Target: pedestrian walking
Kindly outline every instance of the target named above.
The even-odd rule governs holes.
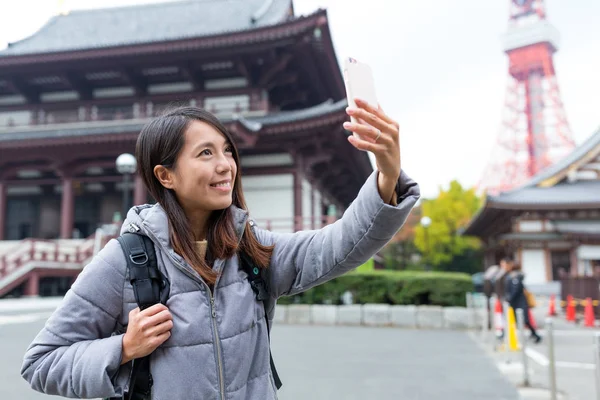
[[[527,326],[531,333],[531,337],[538,343],[543,340],[531,323],[529,315],[529,305],[526,293],[526,289],[524,283],[524,274],[519,263],[515,262],[512,258],[506,258],[506,264],[508,272],[505,277],[505,286],[504,288],[506,301],[507,301],[515,314],[515,320],[517,320],[516,313],[516,309],[522,309],[523,311],[525,325]]]

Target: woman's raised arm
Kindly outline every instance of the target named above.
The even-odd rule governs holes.
[[[383,201],[378,191],[377,178],[378,173],[376,170],[367,180],[357,197],[346,211],[341,219],[318,230],[302,231],[291,234],[279,234],[260,229],[255,230],[259,241],[267,245],[275,245],[268,273],[271,296],[278,298],[283,295],[292,295],[306,290],[343,274],[363,264],[389,242],[404,223],[419,197],[419,186],[405,174],[401,174],[396,186],[398,204],[394,206]]]

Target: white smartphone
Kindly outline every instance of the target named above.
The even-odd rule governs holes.
[[[346,57],[344,64],[344,69],[343,73],[345,82],[348,106],[352,107],[356,107],[355,98],[362,99],[374,107],[378,107],[378,104],[373,76],[372,71],[369,65],[350,57]],[[356,118],[351,117],[351,122],[356,123]],[[353,134],[359,138],[361,137],[357,134]]]

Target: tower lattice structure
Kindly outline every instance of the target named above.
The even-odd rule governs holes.
[[[560,95],[552,56],[558,49],[558,31],[547,21],[544,0],[510,0],[510,16],[507,33],[504,38],[504,49],[509,59],[509,74],[501,128],[489,163],[479,184],[479,188],[491,194],[507,191],[523,184],[537,173],[561,159],[573,149],[575,145]]]

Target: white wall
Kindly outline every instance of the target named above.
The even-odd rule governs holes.
[[[546,275],[545,257],[544,250],[540,249],[522,249],[522,268],[525,275],[525,284],[539,284],[547,282]]]
[[[543,221],[519,221],[519,228],[520,232],[539,232],[543,231]]]
[[[578,273],[583,276],[593,276],[592,260],[600,260],[600,245],[582,245],[577,248],[578,268]]]
[[[600,260],[600,245],[580,245],[577,250],[578,256],[580,259],[595,260]]]
[[[272,220],[272,230],[278,232],[293,232],[293,218],[294,214],[293,197],[293,176],[290,174],[281,174],[279,175],[257,176],[243,176],[242,181],[245,198],[252,218],[255,219],[259,227],[266,228],[267,220]]]
[[[204,100],[204,108],[209,111],[218,114],[227,114],[235,112],[237,107],[241,113],[250,109],[250,97],[247,95],[233,95],[231,96],[224,96],[206,97]]]
[[[10,120],[16,126],[28,125],[30,122],[32,113],[29,111],[14,111],[10,112],[0,112],[0,128],[7,127]]]
[[[320,192],[315,188],[314,190],[315,196],[315,217],[316,223],[315,228],[321,228],[323,224],[322,223],[322,206],[321,202],[322,200]]]

